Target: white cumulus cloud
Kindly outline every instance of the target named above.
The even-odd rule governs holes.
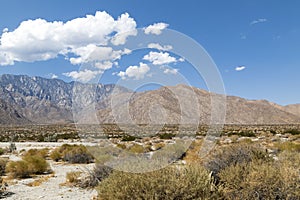
[[[179,70],[177,69],[172,69],[166,68],[165,70],[164,68],[164,73],[167,74],[171,74],[176,75],[177,74]]]
[[[161,23],[156,23],[145,28],[144,29],[145,34],[152,34],[159,35],[163,32],[161,31],[168,27],[168,24],[160,22]]]
[[[120,52],[113,53],[111,49],[103,49],[103,46],[107,45],[110,40],[115,45],[124,44],[128,36],[135,36],[137,33],[135,20],[130,17],[128,13],[123,14],[116,20],[106,12],[97,11],[94,15],[87,15],[81,18],[76,18],[67,22],[57,21],[49,22],[43,19],[39,19],[23,21],[16,29],[10,32],[7,29],[2,33],[0,41],[0,65],[12,65],[16,62],[31,62],[47,60],[55,58],[59,55],[67,56],[67,54],[71,53],[75,54],[75,58],[69,60],[73,63],[79,64],[90,59],[95,61],[95,56],[100,54],[98,53],[103,50],[106,54],[99,59],[106,59],[105,55],[110,59],[119,58]],[[90,53],[91,58],[89,58],[85,55],[81,55],[86,52]]]
[[[246,69],[246,67],[244,66],[239,66],[234,69],[237,71],[241,71]]]
[[[176,58],[169,55],[170,54],[166,52],[162,53],[164,52],[155,52],[151,51],[151,52],[143,57],[143,59],[148,61],[155,65],[160,65],[173,63],[178,61],[177,60]]]
[[[174,48],[170,45],[163,45],[163,46],[158,43],[150,43],[149,45],[148,43],[148,48],[151,48],[163,51],[169,51],[173,49]]]
[[[139,65],[140,66],[130,66],[124,71],[120,71],[117,75],[123,79],[130,78],[132,78],[138,80],[143,79],[145,75],[149,72],[150,68],[148,65],[141,62]]]
[[[82,71],[75,71],[64,73],[62,74],[68,77],[71,77],[72,79],[84,82],[87,82],[93,79],[98,75],[102,74],[104,72],[102,71],[94,71],[86,69]]]

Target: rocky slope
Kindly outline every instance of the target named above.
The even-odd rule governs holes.
[[[264,100],[247,100],[239,97],[214,95],[204,90],[193,88],[183,85],[179,85],[171,87],[162,87],[156,90],[137,93],[133,93],[128,89],[113,85],[105,85],[99,84],[95,85],[78,83],[67,83],[61,80],[55,79],[47,79],[39,77],[32,77],[21,75],[0,75],[0,124],[45,123],[69,123],[74,121],[84,123],[111,123],[115,122],[127,124],[136,123],[150,123],[154,124],[167,123],[175,124],[182,123],[210,123],[212,103],[212,95],[221,100],[227,106],[225,124],[285,124],[300,123],[300,105],[281,106]],[[216,108],[216,116],[222,112],[221,105]],[[74,116],[73,111],[78,114]]]

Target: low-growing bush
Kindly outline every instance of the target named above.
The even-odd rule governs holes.
[[[50,149],[45,148],[43,149],[30,149],[26,152],[24,154],[25,158],[27,156],[38,156],[44,158],[46,158],[48,156],[49,150]]]
[[[86,178],[82,181],[80,182],[79,186],[83,188],[91,188],[95,187],[101,182],[105,179],[109,177],[109,176],[113,171],[114,170],[110,167],[102,164],[96,164],[96,165]]]
[[[71,163],[89,163],[93,162],[93,157],[88,151],[86,147],[82,145],[75,145],[65,149],[62,153],[62,157],[63,161],[65,161]]]
[[[275,143],[274,147],[275,145],[275,149],[276,148],[280,151],[285,151],[300,152],[300,145],[299,143],[289,142],[284,142],[280,143]]]
[[[0,158],[0,176],[3,176],[5,173],[6,166],[8,162],[8,159],[4,158]]]
[[[26,178],[30,176],[30,172],[27,161],[21,160],[19,161],[14,161],[8,162],[7,166],[6,167],[6,172],[9,173],[12,178]]]
[[[68,172],[66,175],[66,179],[68,184],[69,183],[76,186],[77,185],[79,184],[80,180],[80,175],[83,173],[79,171],[75,171],[77,172]]]
[[[6,151],[2,148],[0,148],[0,155],[3,155],[5,152]]]
[[[162,139],[171,139],[176,136],[174,135],[176,134],[168,133],[164,133],[162,134],[158,134],[159,138]]]
[[[294,129],[289,129],[291,130],[287,130],[283,133],[289,133],[293,135],[300,135],[300,130]]]
[[[228,133],[228,136],[237,135],[237,136],[246,137],[256,137],[255,133],[254,133],[251,131],[242,131],[240,132],[232,132]]]
[[[50,157],[53,161],[58,162],[62,157],[62,156],[58,149],[54,149],[50,154]]]
[[[186,166],[181,168],[171,167],[166,168],[156,171],[146,173],[138,174],[115,171],[107,178],[102,181],[97,188],[99,199],[105,200],[118,199],[163,199],[167,200],[180,199],[184,200],[189,199],[217,199],[217,193],[214,189],[212,182],[213,182],[209,174],[203,167],[195,166]]]
[[[32,155],[28,154],[24,156],[23,155],[23,160],[17,161],[12,161],[7,163],[6,168],[6,172],[10,174],[13,178],[25,178],[30,177],[30,175],[38,174],[42,174],[51,172],[51,170],[49,165],[45,159],[39,155]]]
[[[122,141],[133,141],[137,138],[134,136],[129,135],[126,135],[122,136],[121,142]]]
[[[55,161],[63,160],[63,161],[71,163],[89,163],[93,162],[94,159],[92,155],[85,146],[81,145],[75,145],[63,144],[62,146],[55,149],[50,153],[50,158]]]
[[[295,168],[289,169],[285,166],[278,164],[280,163],[267,162],[260,160],[256,160],[249,163],[239,163],[235,165],[232,165],[226,168],[219,173],[220,181],[220,185],[219,189],[222,193],[225,199],[243,199],[247,200],[258,199],[300,199],[300,194],[299,171]]]
[[[23,159],[26,163],[27,162],[29,172],[32,174],[42,174],[48,172],[50,172],[50,168],[49,165],[46,160],[42,157],[38,155],[27,155],[23,157]]]
[[[266,151],[256,146],[245,143],[239,143],[241,144],[236,144],[229,146],[223,147],[210,156],[208,161],[205,163],[205,167],[210,171],[212,171],[215,178],[218,179],[218,175],[217,174],[222,170],[232,165],[235,165],[239,163],[248,163],[254,160],[270,160]]]
[[[143,146],[138,144],[135,144],[129,147],[129,152],[138,154],[146,152],[146,150]]]

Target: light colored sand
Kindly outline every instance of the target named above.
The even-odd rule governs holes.
[[[74,171],[80,171],[86,173],[93,168],[94,164],[75,164],[57,163],[50,160],[47,160],[55,174],[55,176],[50,178],[39,186],[32,187],[25,185],[39,178],[32,179],[14,180],[15,183],[8,183],[7,192],[13,193],[12,195],[5,198],[5,199],[10,200],[36,200],[40,199],[49,200],[59,200],[63,199],[82,200],[88,200],[92,199],[97,196],[97,192],[95,190],[91,190],[83,189],[75,187],[63,186],[61,184],[66,182],[66,173]],[[17,150],[26,149],[26,150],[34,148],[43,148],[47,147],[51,149],[56,147],[62,145],[62,143],[33,143],[16,143]],[[18,156],[14,155],[10,155],[10,160],[17,160],[22,159]],[[8,143],[0,143],[0,147],[4,148],[8,146]]]
[[[81,171],[85,172],[93,167],[93,164],[87,165],[74,165],[59,163],[55,163],[50,161],[51,168],[55,171],[55,176],[50,178],[45,182],[40,185],[41,186],[32,187],[25,185],[33,181],[33,179],[28,179],[20,180],[15,184],[11,184],[7,187],[7,191],[14,193],[12,196],[5,198],[8,200],[35,200],[39,199],[54,200],[62,199],[85,200],[89,200],[97,196],[97,192],[95,190],[91,190],[81,189],[76,187],[62,186],[60,184],[66,182],[66,173],[73,171]]]

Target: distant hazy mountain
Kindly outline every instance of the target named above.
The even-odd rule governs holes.
[[[295,115],[300,116],[300,104],[293,104],[285,106],[284,105],[283,109],[288,112],[293,113]]]
[[[200,123],[210,123],[211,115],[211,93],[207,92],[207,91],[182,85],[178,85],[174,87],[163,87],[157,90],[138,93],[132,96],[129,103],[125,106],[125,103],[114,107],[115,113],[111,112],[112,108],[109,108],[100,110],[98,114],[103,121],[101,122],[114,122],[116,121],[125,123],[124,119],[131,119],[136,123],[146,123],[152,120],[153,122],[153,115],[155,115],[157,121],[172,123],[183,123],[196,122],[195,117],[198,117]],[[226,98],[226,116],[225,123],[230,124],[275,124],[296,123],[300,123],[300,114],[287,112],[284,107],[264,100],[247,100],[239,97],[227,96]],[[164,111],[155,111],[156,106],[164,109]],[[194,92],[194,96],[192,97],[188,94]],[[195,101],[195,96],[198,100],[198,105]],[[178,101],[178,95],[181,102]]]
[[[0,104],[9,108],[1,112],[1,117],[4,121],[3,123],[1,119],[1,124],[10,123],[22,123],[16,117],[12,118],[12,120],[7,119],[5,123],[6,114],[13,113],[14,111],[23,118],[34,123],[67,123],[73,121],[72,108],[72,97],[74,85],[74,82],[69,83],[56,79],[49,79],[38,77],[31,77],[23,75],[5,75],[0,75],[0,94],[1,100]],[[96,85],[84,85],[83,88],[94,88],[87,91],[92,92],[97,91],[97,96],[94,97],[98,101],[103,97],[107,96],[111,92],[115,85],[106,85],[98,84]],[[89,94],[79,95],[82,103],[87,106],[90,103],[91,99]],[[84,84],[77,84],[77,88]]]
[[[199,120],[202,123],[209,123],[211,115],[211,93],[203,90],[182,85],[170,87],[163,87],[156,90],[137,93],[131,93],[128,89],[113,85],[108,85],[96,84],[96,85],[77,83],[67,83],[61,80],[55,79],[47,79],[39,77],[31,77],[23,75],[0,75],[0,124],[47,123],[68,123],[73,122],[73,115],[72,111],[79,113],[75,118],[81,118],[74,120],[88,123],[95,122],[91,113],[93,109],[97,110],[98,120],[102,123],[110,123],[114,122],[125,123],[146,123],[150,121],[153,123],[194,123]],[[300,105],[281,106],[264,100],[251,101],[238,97],[228,96],[225,103],[227,104],[226,123],[235,124],[257,124],[300,123]],[[113,89],[118,87],[118,91]]]

